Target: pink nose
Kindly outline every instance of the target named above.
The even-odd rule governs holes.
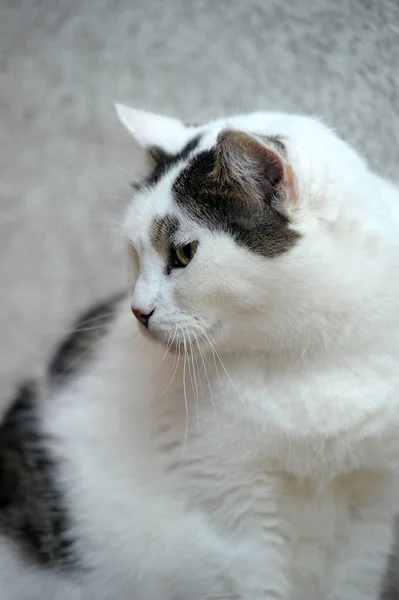
[[[154,310],[147,314],[140,310],[141,309],[133,308],[132,306],[132,311],[134,315],[138,320],[141,324],[148,328],[148,323],[150,318],[154,312]]]

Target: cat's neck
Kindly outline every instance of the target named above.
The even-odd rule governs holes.
[[[95,368],[95,376],[87,382],[93,398],[93,410],[98,411],[99,399],[109,433],[114,422],[115,437],[130,445],[133,423],[151,421],[159,424],[161,415],[169,414],[168,421],[183,441],[186,437],[187,419],[214,427],[221,427],[227,436],[236,435],[244,446],[257,438],[256,449],[268,460],[275,460],[289,472],[307,476],[312,470],[324,468],[322,458],[326,451],[324,444],[335,443],[338,458],[331,462],[331,475],[344,469],[362,466],[363,454],[356,453],[369,433],[367,428],[376,428],[377,436],[370,430],[371,444],[379,440],[378,423],[383,419],[385,430],[392,421],[396,434],[391,438],[397,440],[395,416],[388,412],[396,406],[390,399],[398,384],[396,375],[399,371],[395,356],[370,350],[354,353],[339,351],[339,345],[332,351],[317,354],[312,351],[300,356],[297,350],[289,352],[222,352],[204,348],[192,355],[165,353],[164,347],[143,337],[127,310],[119,316]],[[377,466],[381,466],[385,454],[373,446],[365,450],[374,453]],[[191,432],[188,440],[195,439],[195,434]],[[339,451],[340,447],[349,449],[344,453]],[[384,445],[392,443],[384,438]],[[221,433],[215,428],[215,437]],[[349,460],[352,455],[358,462]]]

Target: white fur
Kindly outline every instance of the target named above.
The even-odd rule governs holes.
[[[268,261],[237,245],[229,235],[206,231],[174,206],[170,187],[183,165],[177,165],[155,186],[135,196],[126,218],[126,234],[138,253],[140,267],[131,302],[147,313],[156,308],[150,322],[150,333],[167,344],[178,341],[193,348],[193,353],[167,353],[163,345],[143,336],[124,301],[117,321],[87,373],[58,396],[43,402],[43,424],[56,442],[51,448],[63,458],[61,475],[71,509],[78,552],[87,567],[78,574],[77,589],[68,580],[56,598],[169,600],[214,598],[256,600],[376,600],[392,539],[392,518],[398,502],[397,470],[399,463],[399,266],[399,190],[370,172],[358,155],[323,125],[306,117],[260,113],[212,122],[203,128],[199,151],[213,146],[220,130],[228,126],[254,134],[284,136],[289,162],[297,176],[297,202],[291,218],[302,239],[287,253]],[[150,226],[154,217],[175,213],[183,224],[178,234],[181,243],[199,240],[198,251],[188,267],[165,275],[164,260],[151,245]],[[47,575],[32,574],[10,548],[0,554],[0,583],[3,600],[19,600],[38,578],[40,591],[29,598],[53,599],[55,582]],[[120,117],[143,145],[156,145],[175,152],[191,137],[180,122],[126,112]]]

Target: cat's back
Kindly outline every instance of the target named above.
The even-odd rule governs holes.
[[[40,407],[40,393],[35,382],[23,385],[5,415],[0,428],[0,587],[2,600],[46,600],[52,598],[61,598],[67,600],[82,600],[81,593],[72,576],[76,566],[72,539],[69,534],[69,510],[59,482],[57,457],[53,455],[49,441],[44,434],[41,424]]]

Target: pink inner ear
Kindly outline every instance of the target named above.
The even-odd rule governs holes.
[[[220,132],[217,141],[217,163],[215,171],[218,178],[226,177],[234,180],[242,186],[248,198],[252,199],[252,206],[261,207],[263,200],[265,187],[268,183],[271,187],[271,202],[274,208],[283,215],[288,216],[297,203],[297,183],[294,171],[277,150],[265,144],[263,140],[259,140],[254,136],[238,130],[228,129]]]
[[[272,149],[268,147],[259,145],[257,149],[257,158],[260,162],[263,169],[265,178],[274,186],[280,183],[284,179],[285,173],[283,159]]]
[[[297,205],[298,197],[298,192],[297,179],[293,170],[290,164],[286,164],[284,178],[281,185],[286,197],[286,201],[285,203],[287,208],[293,208]]]

